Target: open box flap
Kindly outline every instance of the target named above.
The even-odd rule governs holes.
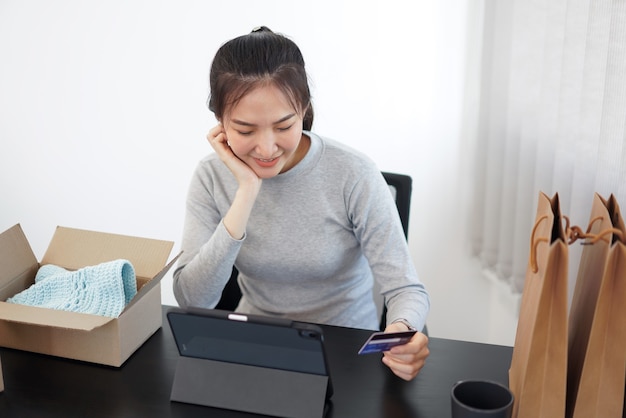
[[[85,331],[90,331],[106,324],[116,318],[58,310],[23,305],[4,302],[0,302],[0,320],[10,321],[11,322],[41,326],[46,326]]]
[[[0,300],[5,300],[32,283],[36,271],[39,265],[37,260],[23,231],[19,223],[0,234]]]
[[[90,266],[119,259],[126,259],[132,263],[137,277],[153,277],[158,274],[166,263],[173,246],[173,242],[77,229],[58,226],[40,265],[53,264],[71,270],[76,270],[83,267]]]
[[[138,291],[138,292],[124,309],[122,312],[122,314],[131,307],[146,293],[151,289],[157,285],[176,262],[182,253],[182,251],[167,264],[154,278],[143,285]]]

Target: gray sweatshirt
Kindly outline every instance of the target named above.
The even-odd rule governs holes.
[[[300,321],[376,330],[379,324],[372,292],[373,279],[379,281],[388,309],[388,324],[397,319],[406,319],[418,329],[423,328],[429,309],[429,296],[419,279],[412,261],[396,207],[388,186],[374,162],[363,154],[337,142],[306,131],[311,140],[311,146],[306,156],[292,169],[273,178],[264,179],[248,223],[245,236],[240,240],[232,239],[221,221],[230,207],[238,186],[234,176],[214,153],[199,162],[189,187],[182,243],[183,253],[174,274],[174,294],[181,307],[193,306],[211,308],[216,305],[234,264],[240,272],[239,283],[243,294],[237,312],[282,317]]]

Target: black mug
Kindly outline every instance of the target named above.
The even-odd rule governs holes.
[[[514,397],[511,391],[506,387],[496,382],[481,380],[468,380],[458,382],[452,387],[451,394],[452,418],[511,418]]]

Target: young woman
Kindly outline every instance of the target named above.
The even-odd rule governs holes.
[[[174,274],[174,293],[181,307],[193,306],[213,308],[217,303],[235,265],[240,273],[238,280],[243,296],[236,311],[253,314],[285,317],[295,320],[377,330],[379,323],[372,293],[373,279],[380,283],[386,301],[388,325],[384,331],[402,331],[412,327],[422,330],[429,308],[429,297],[414,268],[395,204],[380,171],[368,157],[339,143],[312,133],[313,112],[304,61],[298,47],[287,38],[263,27],[225,43],[216,54],[211,67],[209,108],[220,122],[206,136],[214,152],[200,161],[190,184],[182,245],[183,253]],[[429,353],[427,336],[418,332],[409,343],[394,348],[383,355],[383,362],[397,375],[408,381],[417,375]]]

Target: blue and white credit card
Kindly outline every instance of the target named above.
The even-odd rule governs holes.
[[[365,354],[382,352],[390,350],[393,346],[402,345],[408,343],[413,336],[418,331],[404,331],[400,332],[394,332],[390,333],[378,332],[374,332],[363,345],[358,352],[358,354]]]

